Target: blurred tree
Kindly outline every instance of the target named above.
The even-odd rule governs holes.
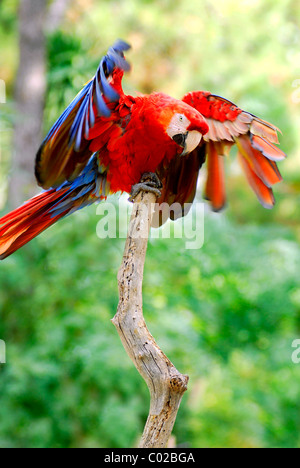
[[[300,447],[300,367],[291,361],[292,343],[300,334],[299,240],[300,236],[300,106],[293,97],[296,89],[293,85],[300,76],[300,2],[293,0],[244,0],[240,1],[184,0],[72,0],[61,25],[55,27],[47,39],[48,65],[46,111],[44,117],[45,133],[95,70],[101,56],[117,37],[125,38],[133,47],[128,57],[133,66],[131,76],[124,81],[127,92],[161,90],[178,98],[191,89],[208,89],[229,99],[279,126],[283,132],[282,149],[290,156],[281,166],[285,182],[277,185],[277,205],[272,212],[262,209],[244,183],[232,157],[227,165],[227,184],[229,207],[224,214],[207,214],[205,220],[205,245],[200,251],[186,250],[183,239],[153,239],[149,246],[145,273],[144,306],[150,330],[178,368],[191,375],[190,389],[184,398],[175,428],[176,443],[184,447]],[[123,241],[119,239],[98,239],[94,230],[99,217],[92,206],[62,221],[0,266],[0,337],[7,343],[7,364],[0,367],[0,447],[129,447],[135,444],[145,421],[145,401],[148,397],[147,389],[124,353],[110,321],[117,307],[117,273],[123,249]],[[19,0],[0,0],[0,76],[6,83],[8,104],[1,106],[3,128],[0,173],[2,186],[11,152],[10,127],[14,120],[12,88],[18,54],[16,27],[16,6]],[[49,18],[54,0],[49,5],[46,23],[55,24]]]
[[[41,141],[41,136],[46,85],[45,76],[45,45],[44,24],[46,15],[47,1],[21,0],[19,14],[19,45],[20,53],[19,64],[15,86],[15,102],[17,117],[14,128],[12,168],[9,189],[9,201],[11,206],[15,207],[34,194],[36,190],[33,167],[35,154]]]
[[[14,128],[12,168],[9,186],[9,202],[12,207],[18,206],[36,193],[36,182],[34,176],[34,158],[41,141],[46,87],[46,32],[53,32],[60,25],[70,0],[54,0],[48,7],[48,0],[21,0],[19,11],[19,64],[15,86],[15,105],[17,117]]]
[[[51,33],[55,31],[60,25],[64,18],[66,10],[71,2],[69,1],[71,0],[53,0],[49,7],[49,9],[46,21],[46,29],[48,33]]]

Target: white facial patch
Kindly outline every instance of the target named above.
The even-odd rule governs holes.
[[[169,125],[167,129],[167,133],[171,139],[174,139],[180,146],[182,145],[176,141],[176,136],[180,137],[181,134],[185,143],[182,146],[184,150],[181,155],[184,155],[191,152],[198,146],[200,142],[202,137],[201,133],[195,130],[189,131],[187,129],[191,123],[187,117],[183,114],[176,113],[172,118]],[[181,140],[178,137],[177,140]]]
[[[173,138],[174,135],[186,133],[187,129],[191,122],[189,121],[187,117],[183,114],[176,113],[172,118],[169,125],[167,129],[167,134],[171,137],[169,138]]]

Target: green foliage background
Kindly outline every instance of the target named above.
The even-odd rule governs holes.
[[[48,37],[48,88],[45,115],[45,132],[76,93],[94,72],[101,56],[118,36],[128,40],[134,48],[127,55],[134,68],[124,83],[127,92],[161,90],[178,98],[192,89],[208,89],[235,102],[245,109],[270,121],[282,129],[282,148],[290,157],[280,165],[285,182],[275,188],[277,204],[272,213],[261,208],[236,169],[234,157],[229,159],[227,184],[229,207],[223,214],[215,215],[207,211],[205,217],[205,243],[201,250],[185,250],[185,239],[152,239],[148,249],[144,286],[144,312],[150,329],[165,352],[181,371],[190,375],[189,390],[183,400],[174,431],[177,445],[195,447],[300,447],[300,366],[292,363],[292,341],[300,337],[300,246],[299,91],[297,84],[300,77],[300,8],[297,1],[261,1],[147,0],[76,0],[71,4],[62,27]],[[7,343],[7,365],[0,365],[0,447],[127,447],[136,445],[147,415],[149,401],[147,389],[129,360],[110,321],[115,312],[118,300],[116,274],[121,261],[124,239],[97,239],[96,228],[99,218],[92,207],[64,220],[0,265],[0,337]],[[2,151],[0,179],[4,195],[11,151],[10,134],[15,115],[12,93],[18,58],[17,39],[17,0],[0,2],[0,36],[1,50],[0,77],[7,83],[8,103],[1,107]]]

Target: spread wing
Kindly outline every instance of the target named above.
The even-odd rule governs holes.
[[[124,71],[130,68],[122,53],[131,47],[119,39],[108,51],[107,55],[103,57],[95,75],[84,87],[75,98],[53,126],[44,140],[37,154],[35,172],[38,183],[45,189],[59,186],[66,181],[73,181],[81,172],[89,160],[93,152],[90,146],[96,121],[98,136],[113,125],[111,114],[118,105],[120,98],[123,94],[121,83]]]
[[[239,108],[231,102],[219,96],[213,95],[209,92],[195,91],[184,96],[183,101],[195,108],[205,117],[209,126],[209,132],[204,136],[200,146],[204,145],[207,162],[207,179],[205,189],[205,196],[210,202],[214,211],[222,210],[226,202],[224,160],[232,145],[236,144],[238,148],[238,157],[250,186],[263,206],[269,209],[273,207],[275,203],[272,186],[282,180],[276,162],[284,159],[286,155],[275,145],[278,144],[277,127]]]

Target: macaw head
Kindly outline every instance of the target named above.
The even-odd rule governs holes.
[[[167,106],[162,110],[161,119],[165,128],[165,132],[171,140],[173,140],[182,150],[181,155],[187,154],[194,150],[199,144],[202,138],[208,131],[209,127],[205,119],[197,110],[183,102],[174,100],[171,104]]]

